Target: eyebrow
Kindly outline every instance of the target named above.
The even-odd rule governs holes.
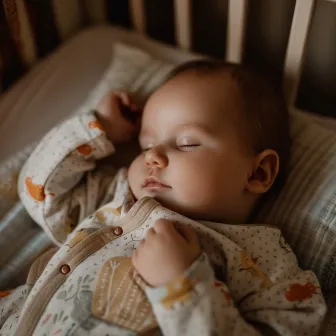
[[[213,136],[215,132],[214,131],[214,130],[207,125],[200,123],[192,123],[190,124],[184,124],[179,127],[180,129],[185,130],[190,129],[195,130],[204,134],[208,136]]]
[[[182,124],[177,126],[179,127],[176,128],[178,131],[191,129],[204,134],[208,136],[212,136],[214,135],[214,131],[209,128],[208,126],[201,123],[189,123],[187,124]],[[144,138],[150,136],[150,133],[152,132],[145,130],[147,131],[142,131],[139,135],[138,139]]]

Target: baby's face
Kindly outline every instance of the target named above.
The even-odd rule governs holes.
[[[250,211],[251,200],[245,188],[252,168],[253,156],[248,150],[242,139],[242,134],[239,130],[239,124],[241,117],[238,107],[236,89],[229,79],[212,79],[200,78],[192,73],[178,75],[169,81],[152,95],[145,106],[139,138],[140,144],[143,151],[132,163],[129,170],[129,178],[131,190],[137,199],[147,196],[153,197],[166,207],[194,219],[236,222],[243,220]]]

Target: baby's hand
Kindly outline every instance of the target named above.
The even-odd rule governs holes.
[[[200,255],[201,251],[195,232],[191,228],[183,227],[175,228],[173,222],[163,219],[159,219],[154,226],[147,231],[145,239],[141,241],[140,245],[133,255],[132,259],[134,267],[148,284],[153,287],[157,287],[165,285],[183,273],[196,259]]]
[[[141,115],[141,110],[133,103],[129,94],[122,91],[112,91],[104,96],[97,105],[96,114],[105,131],[108,138],[115,144],[129,141],[135,136],[139,123]]]

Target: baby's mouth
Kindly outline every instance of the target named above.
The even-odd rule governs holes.
[[[149,177],[147,177],[142,185],[142,188],[154,190],[165,189],[171,189],[171,187],[165,184],[161,181],[155,177],[153,176]]]

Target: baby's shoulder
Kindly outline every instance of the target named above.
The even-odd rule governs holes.
[[[293,251],[285,239],[280,229],[276,226],[261,224],[226,224],[212,223],[208,222],[206,226],[214,230],[219,234],[224,236],[232,242],[240,250],[248,251],[250,255],[267,256],[267,258],[276,260],[281,255],[289,255],[293,256]]]
[[[235,235],[235,240],[238,240],[240,246],[247,250],[251,250],[268,255],[274,255],[274,258],[276,258],[278,254],[285,254],[292,253],[292,250],[289,245],[286,241],[281,231],[278,227],[270,225],[260,224],[245,224],[243,225],[235,225],[235,228],[230,230],[233,230]]]

